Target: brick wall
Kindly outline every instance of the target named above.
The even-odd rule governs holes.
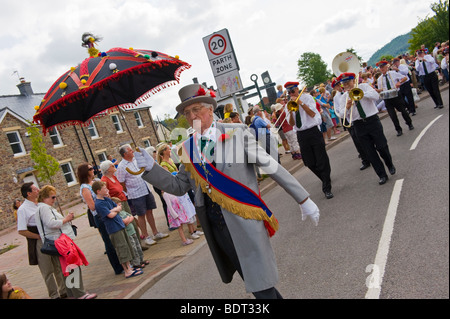
[[[55,148],[49,136],[44,136],[44,141],[49,154],[61,163],[70,162],[75,174],[78,165],[86,161],[85,155],[92,164],[92,153],[98,166],[100,162],[98,155],[101,151],[112,156],[120,162],[121,158],[118,152],[118,147],[126,143],[133,143],[119,112],[114,112],[94,121],[99,137],[95,139],[91,138],[87,127],[71,126],[59,130],[63,146]],[[20,193],[20,188],[23,183],[23,177],[29,173],[38,174],[32,171],[19,174],[16,173],[35,166],[30,156],[31,146],[30,139],[25,136],[27,125],[15,117],[7,114],[0,125],[0,187],[1,191],[0,202],[0,231],[15,224],[12,207],[13,201],[17,198],[24,200]],[[149,140],[151,145],[156,146],[158,142],[149,109],[138,110],[141,116],[143,127],[139,128],[135,119],[134,112],[124,112],[125,120],[138,146],[144,147],[144,140]],[[80,199],[79,192],[79,185],[76,181],[73,185],[68,185],[62,171],[60,169],[54,177],[54,185],[57,189],[60,205],[63,206]],[[14,157],[5,130],[17,127],[26,150],[28,154]],[[123,128],[123,133],[117,133],[111,118],[113,114],[118,115]],[[91,150],[90,152],[82,131],[84,131]],[[47,183],[38,181],[40,188]],[[76,135],[75,128],[78,133],[81,144]]]

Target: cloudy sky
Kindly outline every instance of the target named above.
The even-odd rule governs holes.
[[[91,32],[104,38],[97,47],[101,52],[116,47],[156,50],[173,56],[178,55],[193,66],[181,74],[180,84],[162,91],[147,101],[152,107],[152,114],[162,117],[166,114],[176,115],[175,107],[179,102],[177,91],[183,86],[191,83],[194,77],[207,84],[216,86],[202,38],[227,27],[240,67],[240,75],[244,86],[253,85],[249,77],[256,73],[262,86],[261,73],[268,70],[272,78],[278,85],[296,79],[298,58],[305,52],[319,53],[330,69],[335,55],[352,47],[367,61],[376,50],[397,36],[409,32],[423,18],[432,14],[430,6],[435,0],[348,0],[344,1],[256,0],[120,0],[71,1],[49,0],[34,1],[28,0],[1,0],[0,19],[3,26],[0,30],[0,95],[18,94],[18,77],[15,71],[31,83],[35,93],[44,93],[59,76],[88,57],[86,49],[80,46],[82,32]]]

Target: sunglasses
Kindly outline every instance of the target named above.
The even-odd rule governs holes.
[[[55,200],[57,197],[58,196],[51,196],[51,199]]]
[[[88,168],[89,171],[94,170],[94,169],[95,168],[92,167]]]

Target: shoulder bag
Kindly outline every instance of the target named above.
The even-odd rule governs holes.
[[[43,245],[42,246],[40,250],[44,254],[55,256],[61,256],[57,249],[55,245],[55,241],[47,238],[45,236],[45,232],[41,217],[40,215],[39,215],[42,228],[44,235]],[[53,212],[52,213],[55,217],[56,220],[56,217]],[[60,231],[62,234],[61,230]]]

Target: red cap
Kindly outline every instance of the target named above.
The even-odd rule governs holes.
[[[342,73],[337,79],[338,82],[344,82],[350,80],[355,79],[356,76],[355,73],[351,73],[345,72],[347,73]]]
[[[287,89],[295,87],[298,87],[299,86],[299,82],[288,82],[283,86]]]
[[[389,64],[389,62],[385,60],[382,60],[376,63],[377,68],[378,67],[383,66]]]

